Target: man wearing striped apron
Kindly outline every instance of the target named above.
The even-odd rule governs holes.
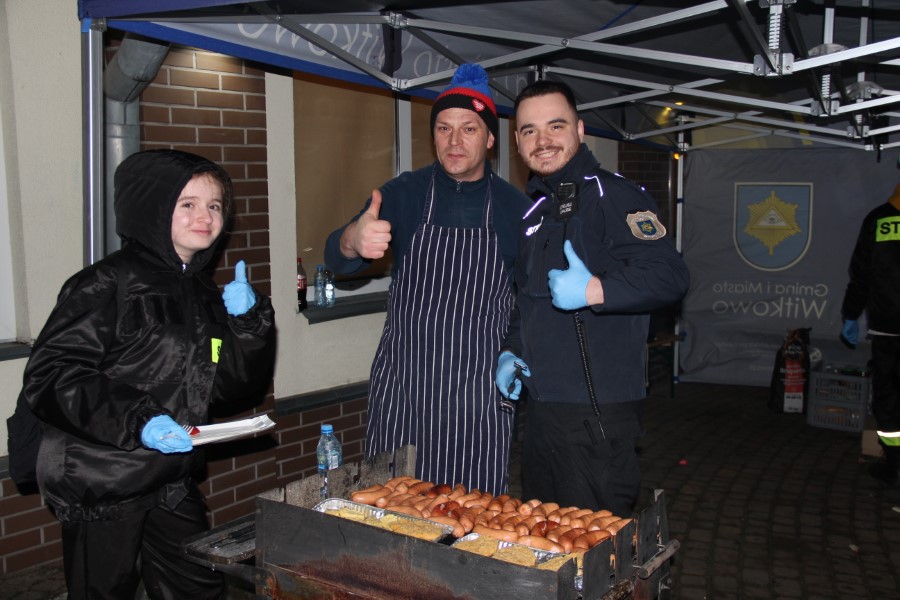
[[[391,248],[393,260],[385,326],[371,371],[366,450],[367,457],[412,443],[416,448],[416,477],[436,483],[461,484],[497,495],[507,491],[509,450],[513,413],[502,406],[493,382],[495,359],[508,325],[512,306],[511,277],[520,220],[531,204],[528,198],[492,172],[485,156],[496,140],[497,118],[485,71],[478,65],[462,65],[432,107],[431,122],[438,162],[425,168],[401,174],[374,191],[364,210],[346,226],[332,233],[326,244],[325,260],[337,274],[357,273]]]
[[[879,441],[884,451],[884,460],[871,466],[870,474],[888,485],[897,485],[900,468],[900,185],[897,185],[891,198],[885,203],[874,209],[864,218],[850,264],[850,277],[842,305],[843,324],[841,338],[853,348],[858,343],[859,331],[858,319],[865,309],[867,313],[868,334],[871,340],[872,366],[872,411],[876,424]]]

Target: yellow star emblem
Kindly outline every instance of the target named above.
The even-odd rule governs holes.
[[[801,232],[795,216],[799,205],[787,203],[778,198],[774,191],[765,199],[759,203],[746,206],[750,213],[750,218],[744,230],[747,234],[760,240],[767,248],[770,256],[774,254],[775,247],[786,239]]]

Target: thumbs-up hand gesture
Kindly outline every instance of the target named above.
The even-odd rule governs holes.
[[[561,270],[553,269],[548,272],[549,287],[551,292],[553,305],[564,310],[575,310],[588,306],[587,294],[588,286],[593,276],[574,250],[570,241],[566,240],[564,244],[564,253],[569,265],[568,269]]]
[[[372,193],[371,201],[367,210],[353,223],[346,228],[341,238],[341,252],[345,257],[350,258],[362,257],[368,259],[377,259],[383,257],[388,248],[391,237],[391,222],[379,219],[382,201],[380,190],[376,189]]]
[[[241,260],[235,265],[235,280],[225,286],[223,293],[223,299],[228,313],[234,316],[239,316],[247,312],[256,302],[256,296],[254,290],[247,281],[245,261]]]

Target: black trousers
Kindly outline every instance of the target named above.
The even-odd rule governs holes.
[[[900,431],[900,336],[893,336],[873,335],[871,339],[872,359],[872,411],[878,430],[892,432]],[[900,446],[889,446],[882,443],[887,458],[892,468],[897,469],[900,465]]]
[[[62,523],[62,535],[65,574],[69,600],[133,600],[142,578],[149,598],[156,600],[209,600],[224,597],[224,582],[220,573],[186,560],[181,551],[181,543],[187,537],[208,530],[206,507],[202,496],[195,487],[173,510],[163,504],[144,510],[135,511],[112,520],[66,521]]]
[[[523,455],[523,499],[536,498],[544,502],[555,502],[564,507],[574,506],[596,510],[607,509],[620,516],[627,517],[631,515],[640,492],[640,470],[636,450],[637,443],[641,435],[640,412],[643,402],[602,406],[601,426],[591,406],[586,404],[545,403],[529,399],[527,403],[526,426]]]

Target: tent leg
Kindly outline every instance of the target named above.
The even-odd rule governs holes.
[[[105,20],[96,21],[88,19],[82,22],[83,155],[84,159],[83,174],[84,234],[84,265],[89,266],[104,256],[104,211],[103,142],[104,138],[102,77],[103,71],[103,31],[105,27]]]

